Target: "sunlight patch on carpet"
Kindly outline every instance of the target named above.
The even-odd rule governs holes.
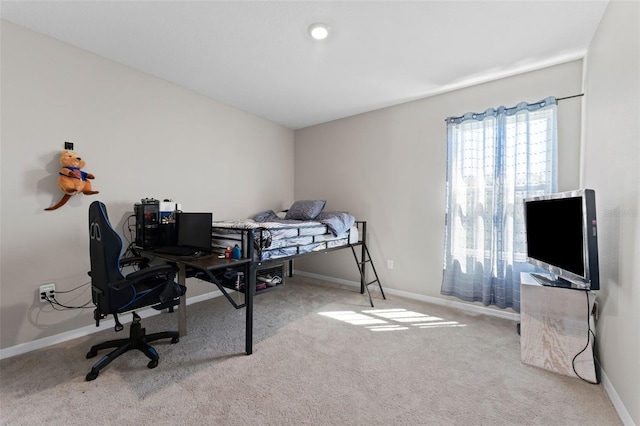
[[[446,321],[441,318],[403,309],[368,309],[360,312],[348,311],[319,312],[318,314],[354,325],[362,325],[367,329],[373,331],[398,331],[411,329],[408,325],[414,327],[424,329],[446,327],[463,327],[467,325],[453,321]]]

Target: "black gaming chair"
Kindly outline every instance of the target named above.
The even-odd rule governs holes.
[[[99,350],[109,348],[116,348],[100,359],[86,376],[87,381],[96,379],[100,370],[124,353],[132,349],[140,349],[151,361],[147,364],[148,368],[154,368],[158,365],[159,357],[157,351],[147,343],[159,339],[170,338],[172,344],[179,341],[178,331],[167,331],[147,335],[140,323],[140,318],[134,310],[149,306],[159,310],[167,308],[172,312],[174,306],[179,305],[179,297],[185,293],[186,288],[175,283],[177,267],[169,265],[148,266],[148,258],[139,258],[120,259],[123,245],[120,237],[114,230],[109,221],[105,205],[99,201],[93,201],[89,209],[90,255],[91,270],[92,298],[95,305],[94,318],[98,327],[100,320],[111,314],[115,320],[115,331],[121,331],[123,327],[118,318],[118,314],[133,311],[133,320],[131,324],[129,338],[109,341],[93,346],[85,357],[94,358]],[[124,276],[121,267],[136,263],[141,268]]]

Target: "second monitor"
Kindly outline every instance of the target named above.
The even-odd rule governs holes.
[[[212,213],[190,212],[178,212],[176,215],[176,240],[178,246],[193,248],[198,251],[211,252],[212,246],[212,227],[213,217]]]

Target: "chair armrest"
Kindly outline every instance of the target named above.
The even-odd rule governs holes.
[[[177,274],[178,268],[175,266],[167,264],[162,264],[135,271],[129,274],[122,280],[111,284],[111,287],[116,290],[120,290],[133,285],[137,284],[137,283],[159,275],[167,277]]]
[[[119,260],[119,263],[120,267],[136,264],[140,266],[140,268],[147,268],[150,262],[150,258],[143,257],[139,256],[141,257],[133,257],[123,258]]]

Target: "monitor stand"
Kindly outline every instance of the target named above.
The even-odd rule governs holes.
[[[535,273],[530,273],[531,277],[532,277],[539,283],[546,286],[566,288],[570,288],[574,287],[573,283],[563,278],[559,277],[554,279],[549,276],[541,274]]]

